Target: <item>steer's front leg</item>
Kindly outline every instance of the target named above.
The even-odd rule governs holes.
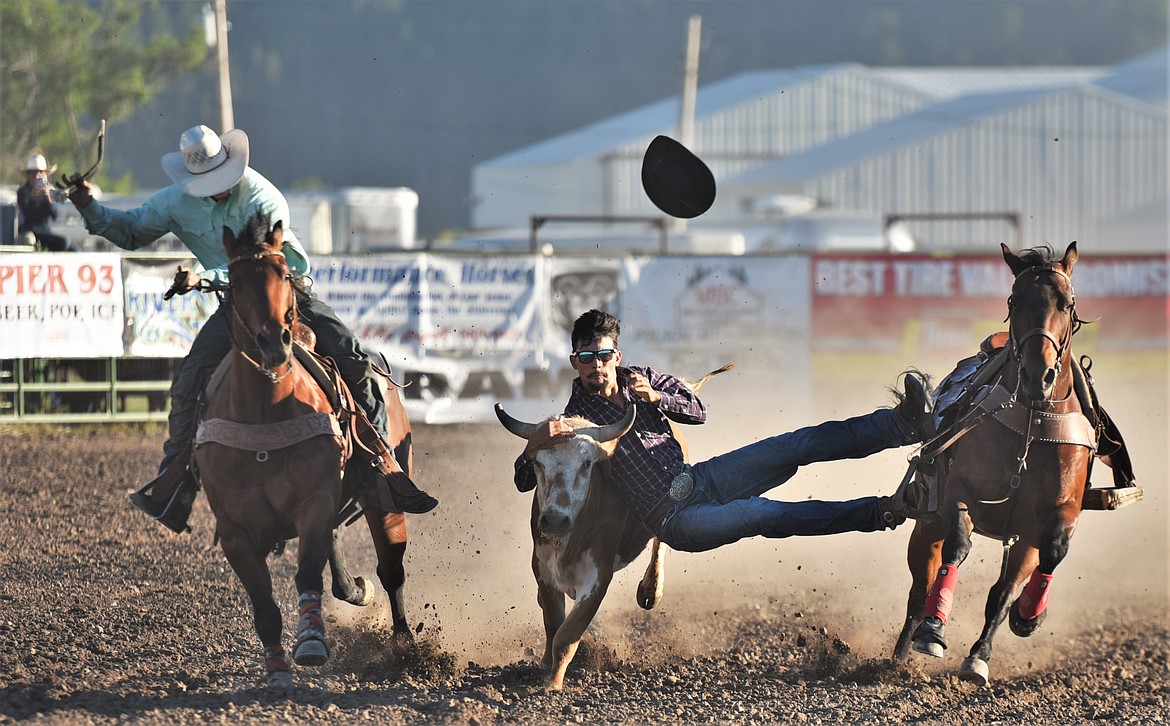
[[[562,689],[566,671],[578,648],[581,637],[599,609],[609,584],[609,577],[604,582],[587,595],[577,600],[553,638],[551,645],[551,665],[546,686],[548,691],[558,691]]]
[[[542,665],[546,668],[551,668],[553,664],[553,644],[555,636],[565,620],[565,595],[552,582],[551,575],[545,572],[538,557],[534,554],[532,564],[538,590],[537,594],[538,604],[541,609],[546,639]]]

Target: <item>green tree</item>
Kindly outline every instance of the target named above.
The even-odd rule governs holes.
[[[101,119],[115,125],[168,85],[172,79],[199,67],[209,55],[205,35],[191,11],[192,4],[179,3],[169,11],[156,0],[1,0],[0,5],[0,164],[6,180],[17,180],[27,156],[38,151],[66,170],[87,168],[92,164],[94,135]]]

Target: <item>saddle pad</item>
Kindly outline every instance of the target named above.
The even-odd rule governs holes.
[[[259,452],[284,448],[316,436],[325,435],[340,437],[342,432],[338,419],[333,414],[317,412],[280,422],[258,425],[245,424],[223,419],[211,419],[200,422],[195,437],[196,446],[211,442],[219,443],[236,449]]]

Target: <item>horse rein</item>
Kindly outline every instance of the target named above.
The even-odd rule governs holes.
[[[288,270],[286,259],[283,253],[271,250],[241,255],[229,260],[226,266],[229,270],[229,284],[225,295],[226,301],[231,307],[233,317],[244,330],[255,347],[259,348],[259,343],[255,335],[244,320],[240,316],[237,308],[231,299],[230,266],[243,262],[259,262],[269,257],[279,258],[278,264]],[[229,332],[233,345],[244,359],[273,384],[279,383],[293,371],[293,362],[290,358],[285,373],[279,374],[253,359],[236,340],[233,326],[228,325]],[[286,316],[286,327],[291,325],[297,318],[296,290],[291,288],[292,303]],[[283,276],[290,282],[290,289],[293,278],[290,271]]]

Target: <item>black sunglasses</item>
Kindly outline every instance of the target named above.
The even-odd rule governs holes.
[[[616,353],[616,349],[605,349],[596,351],[580,351],[570,354],[579,364],[586,365],[593,363],[595,358],[599,358],[601,362],[606,363],[610,361]]]

